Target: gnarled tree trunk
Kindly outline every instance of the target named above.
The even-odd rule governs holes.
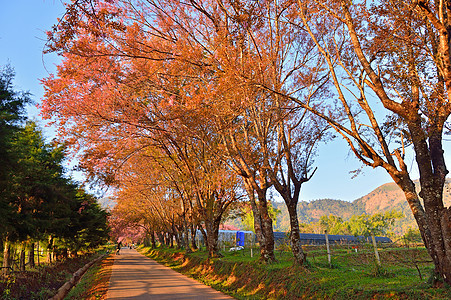
[[[290,220],[290,238],[293,256],[297,264],[302,265],[306,262],[306,255],[303,250],[300,240],[300,234],[298,217],[297,212],[297,204],[287,204],[288,211]]]
[[[274,242],[273,223],[268,211],[268,205],[266,195],[266,190],[261,192],[257,191],[258,197],[258,210],[260,214],[261,219],[262,237],[261,254],[261,258],[264,262],[269,263],[276,261],[274,253]]]
[[[211,258],[219,257],[223,257],[222,256],[219,251],[218,243],[218,239],[220,220],[215,219],[213,222],[210,222],[206,224],[206,236],[208,252],[208,256]]]
[[[266,195],[266,189],[257,191],[258,200],[255,199],[254,189],[252,186],[251,179],[247,178],[243,178],[245,185],[250,201],[252,210],[254,217],[254,227],[257,238],[260,245],[260,260],[266,263],[270,263],[275,261],[274,248],[274,235],[273,231],[272,220],[270,216],[268,211],[268,207]]]
[[[432,186],[422,188],[420,193],[424,203],[424,210],[419,200],[418,195],[415,190],[415,184],[409,179],[397,182],[401,189],[403,190],[417,223],[423,240],[427,250],[433,261],[435,266],[435,273],[446,282],[451,284],[451,215],[450,208],[444,208],[441,199],[443,190],[439,186],[435,186],[435,190]],[[441,200],[439,202],[437,198]]]

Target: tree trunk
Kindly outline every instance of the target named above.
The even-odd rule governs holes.
[[[158,230],[157,234],[160,245],[160,246],[165,244],[165,238],[164,238],[165,236],[163,232],[159,231]]]
[[[419,227],[424,242],[429,254],[434,262],[436,272],[440,278],[451,285],[451,219],[450,208],[445,208],[443,204],[443,190],[447,172],[443,154],[444,153],[441,141],[442,129],[431,127],[427,137],[421,126],[421,119],[418,115],[418,120],[409,122],[408,125],[414,147],[416,160],[420,174],[420,182],[421,192],[417,194],[413,183],[408,174],[404,174],[404,177],[390,174],[398,185],[403,191],[414,215]],[[419,200],[418,195],[423,199],[424,210]]]
[[[195,228],[197,228],[192,224],[190,224],[191,241],[191,249],[195,250],[199,249],[198,248],[196,244],[196,235],[197,233]]]
[[[143,242],[144,246],[146,247],[150,247],[151,243],[150,242],[150,236],[151,235],[147,234],[144,239]]]
[[[155,232],[153,231],[151,231],[150,234],[151,244],[153,246],[151,247],[155,249],[157,247],[156,244]]]
[[[53,249],[53,238],[51,235],[49,238],[49,242],[47,247],[48,257],[48,263],[51,264],[53,260],[52,261]]]
[[[16,248],[15,246],[11,244],[10,250],[9,261],[8,265],[11,266],[11,267],[13,270],[15,266],[14,265],[14,261],[16,258]]]
[[[263,241],[264,239],[262,235],[262,224],[260,212],[259,212],[255,198],[254,190],[249,181],[251,179],[248,179],[244,178],[245,187],[249,198],[254,219],[254,228],[257,239],[259,241],[260,245],[263,245]]]
[[[189,237],[190,232],[189,231],[189,227],[188,227],[185,215],[183,215],[183,237],[185,248],[186,253],[191,253],[192,251],[190,246]]]
[[[37,245],[37,264],[40,265],[40,254],[41,256],[40,251],[41,251],[40,246],[40,242],[38,242]]]
[[[266,263],[271,263],[276,261],[274,253],[274,237],[272,220],[268,212],[268,209],[266,195],[261,194],[263,195],[259,195],[259,202],[258,200],[260,215],[261,215],[262,227],[263,245],[261,245],[261,259]]]
[[[200,226],[198,227],[200,232],[201,232],[203,239],[204,242],[207,249],[208,249],[208,243],[207,234],[205,230]],[[201,248],[202,244],[201,246],[201,242],[199,239],[199,248]]]
[[[4,246],[2,270],[2,275],[6,275],[10,273],[11,261],[10,257],[11,255],[11,246],[9,240],[6,238],[3,244]]]
[[[447,207],[449,208],[444,208],[441,212],[440,222],[443,234],[444,252],[440,259],[444,261],[442,270],[443,278],[450,286],[451,284],[451,207]]]
[[[26,259],[25,261],[26,255],[26,247],[25,243],[22,243],[19,258],[19,270],[24,272],[25,271],[26,263]]]
[[[61,255],[61,258],[66,259],[68,258],[69,254],[69,252],[67,248],[65,248],[61,251],[63,252],[59,255]]]
[[[260,245],[260,260],[266,263],[271,263],[276,261],[274,253],[274,235],[272,225],[272,220],[268,213],[268,209],[266,195],[266,190],[261,189],[257,191],[258,201],[256,201],[253,188],[249,178],[244,178],[245,187],[249,197],[252,209],[254,216],[254,227],[256,235]]]
[[[449,210],[443,207],[442,197],[443,193],[443,188],[440,183],[434,183],[434,180],[420,180],[421,191],[420,194],[424,202],[424,210],[420,201],[413,182],[408,176],[398,177],[392,176],[397,184],[403,191],[418,225],[425,246],[435,265],[435,271],[446,283],[451,284],[451,264],[450,260],[451,256],[451,222]]]
[[[174,248],[174,235],[172,233],[168,233],[169,245],[170,248]]]
[[[206,224],[207,245],[209,258],[211,258],[222,257],[222,256],[219,252],[218,241],[220,218]]]
[[[164,235],[164,244],[169,247],[170,245],[169,233],[167,232],[165,232]]]
[[[177,227],[176,225],[172,225],[173,239],[175,238],[176,246],[177,249],[179,249],[183,247],[182,236],[181,238],[180,232]]]
[[[31,243],[29,249],[28,259],[28,263],[30,268],[35,268],[35,259],[34,261],[35,255],[35,243]]]
[[[182,217],[182,228],[181,233],[182,231],[182,237],[186,253],[191,253],[192,251],[190,246],[189,237],[190,234],[188,225],[187,216],[189,208],[189,204],[188,206],[185,198],[182,198],[182,208],[183,212]]]
[[[451,219],[450,208],[445,208],[429,203],[435,201],[436,195],[438,193],[432,192],[422,192],[425,207],[426,217],[428,221],[429,229],[427,234],[429,234],[428,239],[428,251],[434,261],[435,267],[435,272],[446,282],[451,285]],[[426,191],[423,188],[422,191]]]
[[[287,204],[287,208],[289,213],[291,231],[290,232],[290,236],[292,251],[296,264],[302,265],[306,262],[306,255],[303,251],[300,241],[300,234],[298,218],[297,213],[297,204]]]

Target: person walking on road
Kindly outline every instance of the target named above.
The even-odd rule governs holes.
[[[122,243],[120,242],[118,242],[117,247],[116,254],[119,255],[120,254],[120,250],[122,246]]]

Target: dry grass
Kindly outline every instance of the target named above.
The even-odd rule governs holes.
[[[106,295],[108,290],[109,285],[109,281],[112,273],[112,267],[114,263],[114,255],[109,255],[109,256],[93,265],[82,278],[80,282],[74,288],[65,299],[69,299],[73,300],[77,299],[100,300],[106,299]]]
[[[141,252],[163,264],[167,265],[179,272],[198,280],[238,299],[344,299],[349,300],[360,299],[451,299],[451,290],[447,288],[435,288],[426,282],[427,277],[433,265],[427,260],[427,254],[425,249],[412,250],[406,249],[388,249],[383,251],[384,268],[376,268],[370,252],[362,250],[356,253],[343,250],[335,252],[333,266],[329,267],[324,251],[309,251],[310,259],[306,268],[293,265],[291,253],[277,253],[278,262],[271,264],[261,264],[257,257],[252,258],[236,253],[225,253],[224,257],[219,259],[207,259],[207,253],[200,251],[195,253],[185,254],[181,250],[161,248],[156,249],[142,248]],[[414,257],[423,274],[423,280],[419,278],[416,268],[410,263]]]
[[[105,259],[101,263],[100,269],[97,273],[92,285],[90,289],[86,293],[84,299],[106,299],[106,295],[108,290],[109,285],[109,281],[112,273],[112,267],[114,263],[114,255],[110,255]]]

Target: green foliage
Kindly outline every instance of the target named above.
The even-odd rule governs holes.
[[[7,65],[0,68],[0,122],[1,134],[4,134],[8,127],[12,127],[17,125],[25,119],[25,109],[27,104],[31,102],[28,92],[22,92],[14,91],[13,86],[13,82],[15,75],[14,71],[11,66]]]
[[[393,210],[385,213],[378,213],[371,215],[364,214],[360,215],[352,215],[349,220],[345,221],[340,217],[333,215],[322,216],[318,222],[313,222],[308,224],[302,223],[300,225],[300,231],[307,233],[324,233],[325,229],[330,234],[364,236],[379,235],[386,235],[390,233],[389,231],[393,226],[396,220],[403,217],[402,213]]]
[[[250,206],[251,205],[246,205],[243,210],[242,215],[241,213],[241,218],[243,226],[243,230],[255,231],[254,226],[254,218],[252,210]],[[276,208],[271,201],[268,201],[268,211],[269,215],[273,221],[273,226],[277,226],[277,217],[281,212],[281,210]]]
[[[403,239],[407,244],[414,243],[422,243],[423,241],[419,229],[415,229],[411,227],[410,226],[404,235],[403,234]]]
[[[30,99],[28,93],[18,92],[13,89],[14,71],[10,66],[0,67],[0,215],[3,217],[8,215],[11,211],[8,204],[10,171],[16,167],[14,159],[11,155],[11,143],[14,135],[20,128],[19,126],[24,119],[25,121],[25,110],[26,104],[30,102]],[[0,235],[6,231],[7,223],[5,222],[0,222]]]
[[[60,200],[57,198],[61,197],[61,188],[65,186],[68,182],[63,176],[63,170],[61,166],[63,158],[62,150],[58,147],[53,147],[45,143],[44,139],[41,132],[37,127],[35,123],[29,122],[26,126],[16,131],[11,142],[10,157],[14,158],[14,168],[10,170],[8,176],[7,197],[10,210],[8,217],[9,222],[8,239],[22,241],[29,237],[34,238],[38,238],[37,233],[42,232],[45,225],[53,222],[52,218],[52,214]]]
[[[370,270],[369,275],[375,277],[385,278],[389,278],[394,276],[394,274],[390,273],[388,269],[380,265],[375,263],[376,264],[373,264]]]
[[[319,223],[323,230],[327,230],[329,234],[348,234],[349,230],[347,223],[345,223],[341,217],[339,217],[332,215],[328,215],[330,216],[322,216],[320,219]]]
[[[55,292],[46,287],[42,287],[39,291],[35,292],[32,292],[31,295],[32,299],[37,299],[42,300],[51,298],[54,293]]]
[[[14,276],[7,276],[9,277],[4,277],[0,278],[0,283],[4,286],[2,294],[0,295],[1,297],[0,299],[11,299],[11,290],[15,284],[16,280],[16,277]]]
[[[248,206],[246,210],[243,210],[243,212],[241,216],[241,220],[243,225],[243,229],[245,230],[254,231],[254,218],[252,210],[250,208]]]
[[[65,176],[63,165],[65,161],[65,147],[54,142],[47,143],[39,127],[33,122],[24,123],[25,105],[30,101],[27,93],[20,93],[12,90],[14,73],[10,67],[6,67],[0,70],[0,214],[2,218],[0,225],[0,240],[7,240],[13,243],[18,243],[31,240],[35,241],[46,240],[56,241],[58,247],[74,250],[94,248],[106,241],[108,237],[107,214],[99,205],[94,197],[88,194]]]
[[[353,235],[357,236],[386,235],[387,233],[392,227],[396,219],[403,217],[402,213],[393,210],[382,214],[383,213],[378,213],[371,215],[364,214],[359,216],[352,216],[348,222],[350,231]]]
[[[77,237],[79,245],[86,249],[92,249],[106,243],[108,239],[109,228],[106,222],[108,214],[104,209],[102,209],[95,198],[81,189],[78,189],[76,198],[79,204],[79,208],[77,212],[77,224],[78,228],[76,237]]]

